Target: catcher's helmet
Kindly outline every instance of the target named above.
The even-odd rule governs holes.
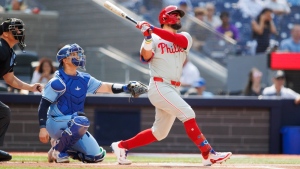
[[[176,24],[177,20],[177,17],[170,15],[169,14],[173,12],[178,12],[181,18],[185,15],[184,11],[183,11],[176,6],[171,5],[169,6],[168,6],[161,10],[161,11],[159,15],[159,21],[161,25],[164,24]]]
[[[22,20],[17,18],[8,18],[7,20],[1,23],[1,28],[0,31],[1,36],[3,32],[6,32],[11,31],[15,39],[19,41],[19,44],[18,44],[21,50],[23,51],[26,46],[25,42],[25,37],[24,30],[25,32],[24,25],[24,24]]]
[[[71,53],[76,52],[77,52],[78,56],[78,58],[72,58],[72,61],[73,65],[77,66],[84,70],[85,70],[85,66],[86,58],[84,54],[84,51],[78,44],[74,43],[75,44],[70,44],[66,45],[59,50],[57,54],[57,60],[60,64],[62,67],[62,60],[67,57],[69,57]]]

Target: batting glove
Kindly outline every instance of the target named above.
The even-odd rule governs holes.
[[[137,28],[141,30],[141,31],[145,37],[145,39],[151,39],[151,35],[153,27],[153,26],[149,24],[149,23],[145,21],[140,21],[142,22],[138,22],[138,24],[136,26]]]

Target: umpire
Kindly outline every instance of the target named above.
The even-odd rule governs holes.
[[[7,84],[15,88],[21,89],[28,90],[33,92],[42,90],[42,86],[38,83],[34,84],[28,84],[24,82],[17,78],[14,74],[13,69],[15,65],[15,61],[16,55],[13,48],[17,43],[22,51],[23,51],[26,45],[24,41],[25,37],[24,30],[25,32],[23,20],[15,18],[10,18],[5,21],[1,23],[0,28],[0,74],[3,78]],[[0,146],[4,146],[3,145],[5,134],[7,130],[10,123],[10,108],[6,105],[0,101]],[[12,156],[4,151],[0,150],[0,161],[7,161],[11,160]]]

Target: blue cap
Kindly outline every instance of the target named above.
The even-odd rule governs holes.
[[[187,5],[187,4],[186,0],[181,0],[179,3],[179,5]]]
[[[206,82],[204,78],[200,78],[195,82],[193,83],[192,87],[200,87],[205,86]]]

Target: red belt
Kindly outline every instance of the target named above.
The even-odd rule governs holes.
[[[177,87],[181,85],[181,83],[180,82],[171,80],[172,81],[170,81],[172,85],[177,86]],[[159,77],[153,77],[153,80],[159,82],[163,82],[164,81],[163,78]]]

